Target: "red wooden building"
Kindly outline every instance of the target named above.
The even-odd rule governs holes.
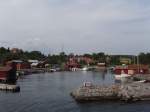
[[[0,82],[2,83],[15,84],[17,79],[16,76],[16,67],[14,63],[10,63],[9,66],[1,67],[0,68]]]
[[[116,66],[114,71],[116,75],[117,74],[121,74],[123,70],[124,72],[124,73],[132,75],[137,74],[149,74],[149,66],[147,65],[143,65],[139,64],[141,65],[135,65],[121,66]]]
[[[30,63],[21,61],[22,60],[11,60],[13,61],[9,61],[5,64],[9,66],[11,63],[15,63],[13,64],[15,65],[17,70],[26,69],[30,69],[31,68]]]
[[[78,63],[78,59],[77,58],[73,56],[74,57],[69,57],[67,63],[66,61],[65,69],[67,70],[71,70],[73,68],[80,68],[80,64]]]
[[[7,76],[9,73],[9,71],[13,68],[9,67],[0,67],[0,80],[5,80],[3,81],[7,80]]]

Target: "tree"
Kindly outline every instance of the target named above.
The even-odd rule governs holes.
[[[59,55],[60,64],[61,63],[63,63],[67,61],[67,54],[66,56],[65,52],[61,52]]]
[[[95,61],[100,62],[105,62],[107,60],[105,60],[106,58],[105,54],[102,52],[98,53],[93,53],[92,56]]]
[[[46,56],[39,51],[30,51],[32,52],[27,52],[27,55],[28,59],[39,60],[41,60],[45,58]]]

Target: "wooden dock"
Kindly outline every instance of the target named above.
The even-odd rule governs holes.
[[[7,91],[16,92],[20,92],[20,87],[16,85],[3,84],[0,84],[0,90]]]

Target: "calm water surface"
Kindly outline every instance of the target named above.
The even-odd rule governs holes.
[[[21,88],[21,92],[19,93],[12,93],[8,92],[8,93],[1,91],[0,94],[0,112],[150,112],[150,102],[140,102],[127,104],[122,102],[96,102],[80,104],[81,103],[76,103],[73,98],[69,95],[71,91],[81,85],[85,81],[90,81],[94,83],[95,84],[110,84],[114,83],[113,75],[109,73],[104,74],[97,72],[83,72],[79,71],[81,72],[58,72],[54,73],[36,74],[22,77],[18,82]]]

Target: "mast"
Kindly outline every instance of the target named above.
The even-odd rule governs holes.
[[[136,55],[132,58],[134,58],[134,63],[136,66]]]
[[[137,54],[137,63],[138,69],[138,73],[140,73],[140,69],[139,60],[139,56]]]
[[[64,44],[62,44],[61,48],[61,52],[64,52]]]

